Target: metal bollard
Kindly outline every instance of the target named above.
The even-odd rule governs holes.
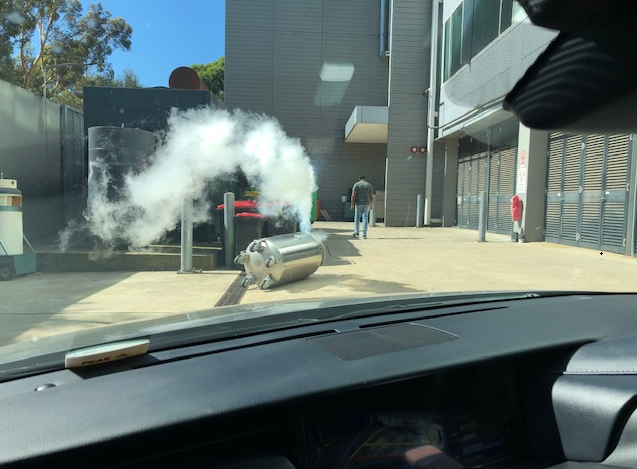
[[[416,227],[421,228],[419,227],[423,227],[424,217],[424,195],[422,194],[418,194],[417,197],[416,223]]]
[[[193,269],[193,199],[189,198],[185,198],[183,201],[181,223],[181,245],[180,268],[180,273],[190,273]]]
[[[479,194],[479,200],[480,204],[479,211],[479,221],[478,238],[478,242],[485,242],[486,235],[487,215],[487,205],[486,192],[482,190]]]
[[[235,194],[227,191],[224,195],[224,250],[225,254],[224,258],[225,262],[225,267],[228,269],[232,269],[236,267],[234,262],[236,247],[235,224]]]

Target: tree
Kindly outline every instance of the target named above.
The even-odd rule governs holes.
[[[191,66],[192,69],[196,71],[199,76],[211,91],[213,91],[219,98],[223,100],[224,94],[224,79],[225,57],[221,57],[217,61],[206,64],[196,64]]]
[[[0,78],[15,84],[19,79],[19,74],[13,56],[13,52],[15,39],[19,33],[19,28],[23,18],[15,9],[11,2],[0,1]]]
[[[115,49],[130,50],[132,28],[123,18],[112,18],[110,13],[103,8],[101,3],[91,4],[87,12],[82,15],[82,6],[79,0],[14,0],[6,19],[0,26],[0,53],[7,49],[7,42],[11,44],[11,49],[16,52],[15,65],[19,73],[19,82],[5,69],[2,77],[38,94],[42,93],[43,77],[46,77],[47,94],[53,96],[60,92],[81,81],[86,71],[86,67],[77,65],[54,67],[59,64],[92,64],[97,73],[112,77],[114,73],[107,59]]]

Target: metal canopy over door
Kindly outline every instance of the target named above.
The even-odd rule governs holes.
[[[625,252],[628,166],[630,158],[631,138],[626,135],[605,136],[599,135],[568,135],[556,133],[551,135],[549,143],[546,208],[546,233],[545,237],[547,241],[621,253]]]

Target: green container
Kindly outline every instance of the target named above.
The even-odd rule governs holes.
[[[315,191],[312,195],[312,204],[313,202],[311,213],[311,221],[314,222],[318,220],[318,191]]]

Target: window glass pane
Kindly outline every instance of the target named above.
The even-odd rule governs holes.
[[[444,56],[443,73],[443,81],[446,81],[451,75],[451,61],[450,38],[450,27],[451,21],[447,20],[444,25],[443,56]]]
[[[512,24],[513,10],[513,4],[519,5],[515,0],[502,0],[502,3],[500,19],[500,33],[506,30]]]
[[[451,19],[451,58],[452,56],[451,71],[452,75],[460,69],[461,61],[462,29],[462,4],[453,12]]]
[[[523,21],[527,16],[526,12],[520,4],[516,1],[513,2],[512,11],[512,22],[515,24]]]
[[[443,54],[444,54],[443,77],[443,81],[449,79],[453,74],[459,70],[461,65],[460,58],[462,38],[462,4],[454,12],[444,25]]]
[[[500,14],[500,0],[474,0],[474,6],[473,30],[472,53],[472,58],[476,55],[498,36],[499,32]]]

